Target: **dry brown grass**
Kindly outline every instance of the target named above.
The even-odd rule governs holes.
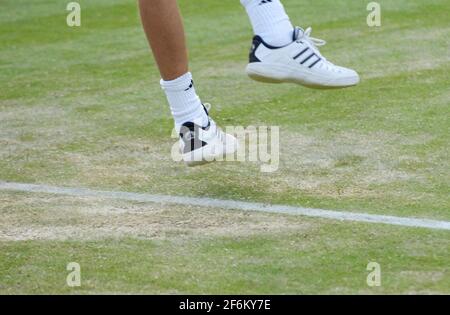
[[[93,240],[97,239],[130,237],[146,239],[177,238],[205,238],[219,236],[232,236],[236,238],[266,233],[273,234],[290,231],[309,231],[315,227],[309,222],[304,222],[299,218],[290,218],[280,215],[223,210],[188,206],[179,206],[144,203],[134,203],[111,200],[102,200],[91,198],[78,198],[59,196],[39,195],[30,195],[0,192],[0,214],[2,218],[0,225],[0,241],[46,240]]]

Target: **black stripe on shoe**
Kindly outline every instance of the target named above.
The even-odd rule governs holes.
[[[320,61],[323,59],[319,57],[319,59],[317,60],[308,67],[311,68],[315,65]]]
[[[294,57],[293,56],[294,61],[296,59],[305,53],[309,48],[307,46],[304,50],[299,53]]]
[[[311,58],[317,54],[313,53],[310,55],[301,62],[301,64],[303,64]]]

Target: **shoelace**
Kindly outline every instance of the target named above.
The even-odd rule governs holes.
[[[208,112],[209,112],[211,108],[211,104],[209,103],[203,103],[203,104]]]
[[[309,27],[304,31],[303,32],[299,31],[298,33],[299,35],[296,40],[297,42],[304,41],[305,41],[312,45],[313,47],[317,49],[317,47],[324,46],[326,43],[326,41],[321,39],[315,38],[310,36],[313,28]]]
[[[306,42],[322,60],[321,64],[322,64],[328,67],[335,67],[335,65],[331,62],[326,59],[320,52],[318,48],[319,47],[326,45],[326,41],[322,39],[315,38],[310,36],[312,31],[312,27],[308,27],[304,32],[301,27],[296,27],[296,32],[298,32],[296,42]]]
[[[309,45],[314,51],[317,54],[326,62],[326,58],[322,56],[318,48],[319,47],[326,45],[326,41],[322,39],[317,38],[310,36],[312,31],[312,27],[309,27],[304,31],[299,27],[298,26],[296,32],[298,32],[296,42],[301,43],[301,42],[305,42],[309,44]]]

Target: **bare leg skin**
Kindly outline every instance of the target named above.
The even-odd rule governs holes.
[[[188,71],[188,57],[184,29],[182,20],[176,0],[139,0],[139,6],[141,18],[144,30],[154,55],[156,61],[158,65],[161,76],[165,81],[173,80],[187,73]]]

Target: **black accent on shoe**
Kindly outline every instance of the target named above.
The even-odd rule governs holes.
[[[206,127],[202,127],[192,122],[186,122],[181,126],[179,135],[182,142],[184,142],[184,148],[182,153],[185,154],[193,151],[207,145],[207,143],[199,139],[199,130],[201,129],[206,130],[210,125]]]
[[[320,61],[323,59],[321,58],[320,58],[317,60],[308,67],[311,68],[315,65]]]
[[[262,44],[266,47],[270,49],[278,49],[283,47],[285,46],[278,47],[267,44],[260,36],[256,35],[253,38],[249,56],[249,62],[251,63],[258,62],[262,62],[256,57],[255,53],[258,47]]]
[[[260,62],[260,61],[256,56],[255,54],[256,50],[262,42],[262,40],[259,36],[255,36],[253,39],[252,44],[249,55],[249,63],[251,63]]]
[[[299,27],[295,27],[292,34],[293,34],[293,36],[292,40],[294,41],[298,40],[300,33],[300,31],[303,35],[304,31],[303,29]],[[300,41],[301,43],[303,42],[301,41]]]
[[[294,57],[293,56],[294,61],[296,59],[305,53],[309,48],[307,47],[299,53]]]
[[[209,113],[207,109],[203,103],[202,104],[203,108],[207,116],[209,116]],[[208,125],[209,127],[209,122]]]
[[[313,53],[312,54],[305,58],[301,63],[302,64],[303,64],[311,58],[317,54]]]

